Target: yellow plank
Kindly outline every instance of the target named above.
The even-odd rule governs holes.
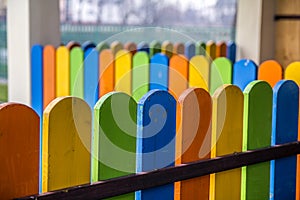
[[[168,58],[171,58],[173,54],[173,44],[169,41],[164,41],[161,46],[161,52],[168,56]]]
[[[219,88],[215,91],[213,98],[212,130],[212,147],[211,158],[242,151],[243,120],[243,94],[241,90],[236,86],[230,85],[224,85]],[[213,174],[211,175],[210,186],[210,200],[229,199],[240,199],[241,183],[241,169],[240,168]]]
[[[90,164],[91,124],[91,112],[88,104],[81,99],[74,97],[60,97],[51,102],[45,109],[43,117],[43,146],[42,151],[43,155],[42,178],[42,192],[52,191],[83,184],[86,184],[90,182]]]
[[[190,59],[189,68],[189,87],[194,87],[203,88],[208,91],[209,85],[209,63],[208,61],[204,56],[200,55],[196,55]]]
[[[111,43],[110,47],[112,52],[114,56],[118,53],[117,52],[123,49],[123,44],[122,43],[118,41],[115,41]]]
[[[300,84],[300,62],[292,62],[294,63],[289,64],[286,69],[285,71],[284,78],[288,80],[291,80],[295,81],[299,86]]]
[[[69,52],[68,48],[64,46],[61,46],[57,48],[56,53],[56,97],[62,96],[66,96],[70,95],[70,59]]]
[[[121,50],[117,52],[115,62],[115,90],[117,91],[124,92],[130,95],[131,95],[131,81],[132,77],[131,73],[132,63],[132,56],[130,52],[126,50]]]

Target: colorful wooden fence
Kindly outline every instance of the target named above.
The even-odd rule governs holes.
[[[299,102],[299,89],[296,83],[290,80],[281,80],[275,86],[273,90],[266,81],[253,81],[249,83],[243,93],[238,86],[230,85],[220,86],[212,97],[204,88],[194,88],[186,89],[179,97],[176,106],[176,99],[166,90],[152,90],[146,94],[137,102],[129,95],[123,92],[111,92],[101,97],[94,108],[94,123],[92,124],[91,110],[86,101],[76,97],[60,97],[51,102],[44,111],[43,118],[42,138],[43,142],[39,145],[39,119],[33,109],[19,104],[2,104],[0,110],[0,128],[1,132],[0,143],[0,152],[1,160],[7,159],[7,152],[11,153],[11,158],[16,160],[6,160],[2,166],[0,184],[0,194],[12,198],[35,194],[38,192],[38,172],[39,146],[42,146],[42,191],[46,192],[108,179],[136,173],[141,173],[174,165],[212,158],[243,151],[280,144],[297,141]],[[296,155],[286,158],[261,163],[188,180],[144,190],[116,197],[113,199],[152,199],[159,196],[165,199],[193,199],[197,198],[212,199],[224,198],[237,199],[266,199],[271,195],[273,199],[296,199]],[[18,181],[23,181],[20,190],[7,188],[8,183],[18,186]],[[32,161],[27,166],[23,163],[18,165],[21,156]],[[20,166],[24,166],[24,171],[15,169]],[[15,122],[20,125],[14,127]],[[288,167],[288,171],[282,170]],[[7,179],[3,177],[15,177]],[[17,170],[20,175],[16,176]],[[15,145],[10,144],[15,141]]]

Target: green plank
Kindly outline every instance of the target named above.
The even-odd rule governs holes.
[[[218,58],[214,60],[211,65],[210,76],[210,94],[212,95],[218,87],[219,87],[224,84],[231,84],[232,78],[232,65],[229,59],[225,58]]]
[[[162,52],[161,51],[161,43],[157,41],[156,42],[155,40],[151,42],[150,45],[150,49],[149,58],[151,58],[154,54]]]
[[[245,88],[244,93],[244,118],[243,141],[243,151],[252,150],[265,147],[269,147],[271,144],[272,118],[272,103],[273,93],[272,89],[268,83],[264,81],[253,81]],[[241,200],[256,200],[269,199],[270,177],[270,161],[266,162],[248,166],[242,168],[242,183]]]
[[[92,144],[93,144],[93,160],[98,159],[98,162],[94,162],[92,168],[92,181],[100,181],[127,175],[130,174],[135,173],[136,169],[136,132],[137,128],[136,124],[137,108],[137,104],[133,98],[126,94],[121,92],[110,92],[100,98],[94,108],[94,132]],[[134,199],[134,193],[130,193],[124,195],[112,198],[110,199]]]
[[[147,53],[143,51],[139,52],[137,52],[133,57],[133,62],[132,81],[132,90],[133,98],[137,101],[145,94],[148,92],[149,88],[149,58]]]
[[[83,98],[84,96],[84,78],[83,65],[83,61],[84,57],[82,49],[79,47],[73,47],[70,53],[70,87],[71,91],[70,91],[72,96],[77,96],[75,97]]]
[[[102,50],[106,49],[109,49],[110,48],[108,44],[105,42],[103,41],[99,43],[96,47],[96,48],[99,52],[99,54]]]

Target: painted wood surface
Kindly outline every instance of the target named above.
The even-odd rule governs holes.
[[[223,85],[216,90],[213,96],[212,138],[212,147],[211,157],[213,158],[242,151],[243,131],[243,113],[244,97],[242,92],[237,86],[231,85]],[[231,170],[222,172],[210,175],[210,200],[227,199],[240,199],[241,195],[241,168]]]
[[[238,86],[243,91],[249,83],[257,79],[257,67],[255,63],[251,60],[245,59],[244,59],[237,61],[233,66],[233,73],[232,82],[233,84]]]
[[[149,54],[150,53],[149,44],[148,44],[145,42],[140,42],[137,46],[137,51],[144,51]]]
[[[39,129],[40,125],[39,116],[30,108],[24,105],[13,103],[4,103],[0,105],[0,131],[1,135],[0,140],[0,193],[1,199],[12,199],[29,195],[38,194],[39,190],[39,136],[40,132]]]
[[[168,78],[169,64],[169,60],[167,56],[165,54],[161,53],[157,53],[151,58],[150,63],[150,75],[149,90],[156,89],[168,90]]]
[[[213,94],[217,88],[224,84],[231,84],[232,82],[232,63],[227,58],[221,57],[222,58],[218,58],[213,61],[210,67],[210,94]]]
[[[45,47],[44,45],[43,56],[43,109],[53,100],[55,99],[56,95],[56,51],[53,45],[46,45]]]
[[[133,57],[133,63],[132,68],[133,66],[132,75],[132,97],[137,101],[139,101],[140,98],[148,92],[149,88],[149,58],[147,53],[145,52],[137,52]]]
[[[161,43],[157,41],[156,42],[155,40],[151,42],[149,46],[150,46],[150,50],[149,57],[150,58],[156,54],[156,53],[160,53],[161,51]]]
[[[82,49],[85,53],[88,49],[92,49],[96,47],[96,46],[93,42],[89,41],[85,41],[82,45]]]
[[[283,75],[283,70],[281,66],[277,61],[273,60],[267,60],[260,64],[259,68],[258,69],[258,80],[263,80],[269,83],[271,87],[274,87],[277,82],[282,79]]]
[[[39,116],[42,116],[43,110],[43,46],[39,45],[34,45],[31,50],[31,106]]]
[[[96,47],[96,49],[97,49],[99,53],[103,50],[105,49],[109,49],[110,47],[106,42],[102,41],[103,42],[98,43]]]
[[[244,117],[243,140],[243,151],[247,151],[265,147],[269,147],[271,144],[272,118],[272,97],[273,93],[272,89],[268,83],[264,81],[253,81],[245,88],[244,93]],[[245,167],[242,168],[242,183],[241,198],[242,200],[263,199],[269,199],[270,179],[270,161]]]
[[[74,97],[59,97],[50,103],[45,109],[43,117],[43,142],[42,146],[43,150],[42,183],[42,192],[52,191],[78,185],[86,184],[90,182],[90,165],[91,161],[90,154],[91,150],[90,146],[91,142],[91,111],[87,103],[86,103],[81,99]]]
[[[272,146],[297,141],[298,135],[298,124],[299,102],[299,90],[298,86],[295,82],[288,80],[281,80],[274,86],[273,103],[272,133],[271,139],[272,137],[271,144]],[[271,161],[270,186],[270,200],[281,200],[290,199],[292,200],[296,198],[296,182],[297,160],[297,156],[296,155],[284,158]]]
[[[183,43],[178,42],[174,44],[173,50],[173,54],[178,55],[176,54],[180,54],[184,55],[185,47]]]
[[[69,55],[69,51],[65,46],[61,46],[57,48],[56,53],[56,97],[62,96],[66,96],[70,95],[70,67],[69,63],[70,63]]]
[[[105,95],[99,100],[95,106],[94,115],[95,113],[93,144],[93,152],[98,161],[93,167],[93,181],[105,180],[135,173],[136,169],[136,133],[137,127],[136,123],[137,113],[137,104],[133,98],[122,92],[112,92]],[[134,199],[135,195],[133,192],[119,197],[109,198],[112,199]]]
[[[227,57],[230,61],[231,60],[232,63],[235,63],[236,61],[236,45],[233,41],[229,41],[228,43],[227,41]]]
[[[99,72],[100,76],[99,77],[100,81],[100,85],[99,87],[100,91],[99,92],[99,97],[103,96],[105,94],[114,90],[114,57],[113,53],[110,49],[106,49],[102,51],[101,51],[99,55],[99,61],[100,59],[99,66]]]
[[[185,55],[189,61],[193,56],[197,55],[196,54],[196,47],[194,43],[189,41],[190,42],[186,42],[185,45],[185,52],[184,50]]]
[[[130,95],[131,93],[132,70],[132,57],[131,53],[126,50],[119,50],[121,51],[117,52],[115,60],[115,90],[118,91],[124,92]]]
[[[222,42],[218,42],[216,45],[216,57],[226,57],[227,53],[227,46],[225,42],[221,41]]]
[[[211,127],[212,105],[212,101],[208,92],[202,88],[191,88],[184,91],[178,100],[180,112],[180,118],[183,121],[179,121],[177,116],[177,123],[180,123],[179,127],[180,127],[176,137],[176,159],[180,160],[175,164],[181,164],[210,158],[211,142]],[[192,199],[209,199],[209,175],[200,177],[175,183],[175,199],[189,200]]]
[[[173,53],[173,44],[169,41],[164,41],[161,46],[161,53],[165,54],[168,58],[172,58],[171,57]]]
[[[133,42],[128,42],[124,44],[124,49],[128,51],[133,55],[137,52],[137,45]]]
[[[80,43],[79,43],[75,41],[69,41],[66,46],[69,50],[70,52],[73,48],[77,47],[81,47]]]
[[[89,48],[84,51],[84,58],[85,56],[84,63],[84,99],[88,104],[92,109],[97,101],[98,101],[99,91],[98,85],[99,81],[99,51],[94,48]]]
[[[208,91],[209,87],[209,67],[209,62],[205,57],[201,55],[198,55],[191,58],[189,64],[189,87],[194,87],[203,88]]]
[[[118,41],[115,41],[111,43],[110,47],[113,54],[115,56],[117,52],[123,49],[123,44],[122,43]]]
[[[216,57],[216,45],[214,41],[211,40],[207,42],[206,45],[206,54],[208,61],[209,59],[211,63]]]
[[[71,49],[70,54],[70,92],[72,96],[75,96],[83,99],[84,97],[84,53],[80,47],[75,47]]]
[[[182,55],[173,55],[170,60],[169,65],[169,80],[168,87],[169,91],[173,96],[176,99],[178,99],[181,94],[184,90],[188,88],[188,71],[189,63],[187,59],[187,58]]]
[[[206,44],[207,43],[203,42],[200,41],[196,43],[196,55],[201,55],[206,56]]]
[[[299,74],[300,68],[300,62],[291,62],[293,63],[289,64],[285,70],[284,78],[288,80],[292,80],[295,81],[299,86],[300,84],[300,72]]]
[[[152,90],[142,97],[138,104],[137,115],[137,172],[145,172],[169,166],[174,166],[175,158],[175,145],[176,123],[176,101],[167,91],[159,90]],[[136,193],[136,199],[150,200],[156,199],[158,195],[162,199],[174,199],[174,184],[169,184],[167,185],[135,192]]]

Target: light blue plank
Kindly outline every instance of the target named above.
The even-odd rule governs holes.
[[[249,83],[257,79],[257,65],[251,60],[246,59],[242,59],[235,63],[234,62],[233,69],[233,81],[232,79],[233,84],[238,86],[243,91]]]
[[[157,53],[151,58],[150,63],[150,79],[149,88],[150,90],[155,89],[169,90],[168,89],[168,70],[169,60],[167,56],[161,53]]]
[[[290,80],[281,80],[276,84],[274,88],[273,99],[273,108],[272,131],[272,136],[271,145],[277,145],[297,141],[298,129],[299,89],[296,83]],[[297,159],[297,155],[288,157],[271,161],[270,186],[270,194],[271,200],[294,200],[296,196],[296,181]]]
[[[94,48],[89,48],[85,50],[84,55],[84,99],[88,104],[91,108],[93,108],[98,99],[99,93],[98,85],[99,73],[99,52]]]
[[[148,53],[149,54],[150,53],[150,49],[148,44],[144,42],[140,42],[137,46],[137,51],[144,51]]]
[[[93,42],[89,41],[87,41],[82,44],[82,49],[84,52],[88,50],[90,48],[95,48],[96,46]]]
[[[189,41],[190,42],[186,42],[185,45],[185,55],[188,59],[189,60],[194,56],[196,55],[196,48],[194,43]]]
[[[236,45],[233,41],[229,41],[227,44],[227,58],[234,64],[236,61]]]
[[[137,172],[145,172],[169,166],[174,166],[175,160],[175,145],[176,123],[176,102],[173,96],[170,95],[167,91],[159,90],[152,90],[142,97],[138,104],[138,108],[137,121],[138,125],[137,132]],[[163,199],[170,200],[174,198],[174,184],[169,184],[167,185],[136,192],[136,200],[144,200]]]

